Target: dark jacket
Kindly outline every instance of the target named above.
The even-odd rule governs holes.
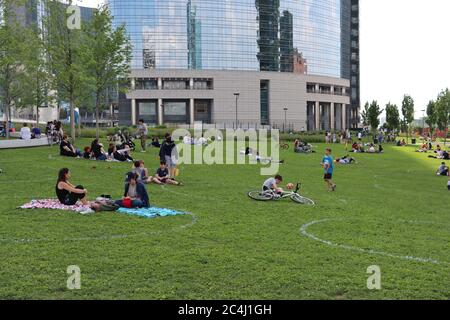
[[[169,142],[165,141],[162,143],[159,154],[161,161],[163,161],[165,160],[165,156],[167,156],[171,157],[172,155],[173,150],[175,147],[175,153],[176,151],[176,145],[174,141],[173,140]],[[176,154],[175,155],[176,157]]]
[[[146,208],[150,207],[149,198],[148,194],[146,190],[145,185],[139,182],[137,182],[136,187],[136,192],[139,198],[143,203],[143,206]],[[125,186],[124,198],[128,196],[129,184],[130,183],[126,183]]]

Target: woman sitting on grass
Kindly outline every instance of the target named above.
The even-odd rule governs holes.
[[[105,161],[107,158],[106,153],[103,148],[103,143],[102,145],[99,141],[99,139],[95,139],[92,143],[91,145],[91,149],[92,153],[96,160]]]
[[[61,140],[60,147],[60,154],[61,156],[74,157],[81,157],[81,152],[74,147],[68,140],[68,139],[67,135],[63,135],[62,142]]]
[[[130,149],[128,145],[125,145],[125,148],[121,150],[117,150],[117,146],[112,143],[110,143],[108,151],[108,155],[111,159],[122,162],[126,162],[127,161],[132,163],[133,159],[130,155]]]
[[[71,177],[70,171],[68,168],[64,168],[59,171],[57,183],[55,189],[57,197],[61,204],[68,205],[75,205],[79,200],[84,206],[90,205],[93,210],[98,210],[96,203],[90,204],[87,199],[87,191],[82,185],[75,186],[70,183],[69,180]]]
[[[139,177],[137,173],[129,172],[126,180],[124,196],[122,200],[115,201],[115,204],[121,207],[132,208],[147,208],[150,206],[149,201],[149,197],[145,187],[143,183],[137,181]]]

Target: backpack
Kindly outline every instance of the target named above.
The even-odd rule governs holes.
[[[119,209],[119,206],[114,203],[114,201],[110,200],[102,200],[100,201],[96,201],[96,203],[100,205],[100,207],[99,211],[115,211]]]

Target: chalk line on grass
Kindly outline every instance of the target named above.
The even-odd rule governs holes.
[[[170,232],[174,232],[178,230],[184,230],[190,228],[198,222],[198,218],[193,213],[188,213],[187,215],[191,216],[191,221],[187,224],[178,227],[174,227],[168,230],[163,231],[159,231],[145,232],[133,234],[122,234],[108,235],[96,237],[81,237],[67,238],[57,239],[45,238],[15,239],[6,239],[0,238],[0,244],[23,244],[43,242],[68,242],[97,241],[118,240],[131,238],[138,237],[144,237],[161,235]]]
[[[335,221],[340,221],[351,220],[351,218],[347,219],[342,218],[342,219],[337,218],[337,219],[330,218],[328,219],[318,220],[312,221],[306,224],[302,225],[300,229],[300,233],[304,236],[317,242],[327,245],[331,247],[339,248],[347,250],[374,255],[378,255],[392,258],[423,263],[429,263],[437,265],[445,265],[450,266],[450,262],[443,262],[436,259],[430,258],[426,258],[418,257],[403,255],[392,254],[387,252],[361,248],[359,247],[342,244],[335,243],[331,241],[322,239],[311,233],[307,231],[309,227],[323,223]],[[422,222],[416,221],[414,223],[420,223]],[[402,220],[406,223],[408,221]]]

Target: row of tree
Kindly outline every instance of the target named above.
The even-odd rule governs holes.
[[[4,105],[7,118],[9,121],[12,108],[36,106],[39,121],[39,107],[67,102],[70,107],[71,138],[75,141],[76,133],[74,108],[83,105],[95,109],[98,136],[98,122],[100,111],[106,107],[109,99],[108,94],[112,91],[125,91],[125,83],[130,71],[131,45],[124,26],[113,28],[111,14],[106,6],[102,6],[95,10],[90,21],[82,21],[78,11],[71,7],[72,0],[64,5],[58,0],[43,0],[44,15],[33,24],[26,24],[16,16],[18,7],[26,6],[26,0],[0,0],[3,21],[0,25],[0,101]],[[28,11],[38,9],[26,7]]]
[[[414,121],[414,115],[415,111],[413,98],[406,94],[403,99],[401,109],[402,117],[400,117],[400,112],[398,106],[389,102],[386,106],[385,110],[381,109],[377,101],[372,101],[372,103],[366,102],[364,109],[361,113],[362,121],[364,126],[369,126],[374,134],[380,126],[380,115],[386,110],[386,122],[385,127],[391,132],[395,132],[402,131],[406,133],[408,140],[411,133],[412,125]],[[430,101],[427,107],[427,117],[425,120],[429,127],[432,135],[436,128],[445,132],[450,124],[450,93],[449,88],[445,90],[441,91],[436,100]]]

